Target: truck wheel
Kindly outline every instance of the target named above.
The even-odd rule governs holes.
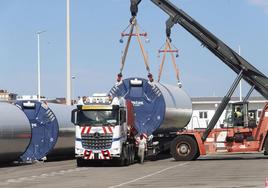
[[[135,155],[136,157],[135,149],[136,149],[134,145],[132,145],[132,160],[134,165],[135,161]]]
[[[134,146],[132,144],[130,147],[130,164],[134,164],[134,160],[135,156]]]
[[[268,155],[268,136],[267,136],[265,141],[264,144],[264,155]]]
[[[126,148],[126,158],[125,165],[127,166],[131,164],[131,154],[130,145],[127,145]]]
[[[126,161],[126,165],[130,165],[134,163],[135,153],[133,145],[131,145],[133,144],[129,145],[125,148],[127,148],[126,151],[127,149]]]
[[[127,151],[126,153],[126,148],[124,145],[121,152],[121,155],[118,162],[119,164],[119,166],[125,166],[126,162],[126,155]]]
[[[194,138],[191,137],[186,135],[182,135],[178,136],[172,141],[170,151],[171,149],[171,154],[175,160],[180,161],[189,161],[197,159],[199,156],[199,152],[197,144]]]
[[[82,167],[86,165],[87,164],[85,160],[81,158],[78,158],[76,159],[77,167]]]

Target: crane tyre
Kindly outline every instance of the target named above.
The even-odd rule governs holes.
[[[199,156],[199,151],[198,146],[195,140],[195,139],[190,136],[184,135],[178,135],[171,143],[171,149],[170,147],[171,154],[176,161],[187,161],[196,160]]]

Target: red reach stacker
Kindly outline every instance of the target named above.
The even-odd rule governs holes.
[[[172,156],[177,160],[195,160],[201,155],[205,155],[209,152],[217,152],[220,146],[222,151],[225,151],[230,153],[239,152],[264,152],[267,156],[268,152],[268,138],[267,134],[268,130],[268,102],[265,106],[263,110],[259,121],[257,123],[257,111],[248,111],[248,99],[254,89],[260,93],[265,99],[268,99],[268,78],[261,72],[249,63],[238,54],[205,28],[188,15],[183,11],[167,0],[150,0],[170,16],[166,23],[167,27],[166,29],[167,37],[170,37],[171,29],[175,24],[179,24],[201,42],[203,46],[207,48],[238,75],[228,92],[217,109],[207,128],[203,130],[182,130],[178,132],[176,137],[171,143],[170,148]],[[231,97],[238,85],[241,79],[243,79],[252,86],[247,95],[241,103],[229,104]],[[227,107],[228,115],[224,124],[219,128],[215,128],[216,124],[223,112]],[[133,2],[139,3],[141,1],[131,0]]]

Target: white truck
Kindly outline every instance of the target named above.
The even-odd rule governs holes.
[[[83,166],[92,161],[112,160],[118,163],[120,166],[127,165],[134,163],[135,153],[135,138],[134,117],[133,106],[131,102],[122,98],[115,98],[112,100],[107,96],[95,95],[92,97],[88,98],[86,103],[83,105],[78,105],[76,109],[72,111],[72,121],[75,125],[76,130],[75,153],[77,162],[77,166]]]

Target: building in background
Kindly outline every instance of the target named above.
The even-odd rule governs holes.
[[[49,99],[43,96],[41,96],[41,101],[47,102],[50,103],[65,104],[66,104],[66,98],[62,97],[63,98],[56,98],[50,99],[49,97]],[[16,100],[38,100],[38,95],[19,95],[21,96],[17,96]],[[72,99],[72,104],[76,104],[74,99],[73,101]]]
[[[9,101],[16,100],[17,96],[17,94],[9,92],[6,90],[0,90],[0,101]]]
[[[66,104],[66,98],[62,97],[62,98],[51,99],[47,100],[47,102],[52,103],[62,104]]]
[[[212,118],[217,108],[221,102],[222,98],[220,97],[199,97],[195,98],[192,98],[193,109],[193,113],[192,118],[190,122],[187,127],[188,129],[205,128],[206,128],[208,124]],[[263,108],[267,101],[262,97],[250,97],[249,100],[249,107],[248,105],[249,110],[257,110],[258,114],[257,121],[261,114]],[[216,127],[220,128],[220,125],[224,123],[225,116],[226,114],[226,109],[224,112],[217,123]],[[234,103],[239,102],[239,97],[232,97],[230,103]]]
[[[38,100],[38,95],[19,95],[21,96],[17,96],[16,100]],[[45,99],[46,101],[46,97],[42,96],[41,97],[40,99],[44,101]]]

